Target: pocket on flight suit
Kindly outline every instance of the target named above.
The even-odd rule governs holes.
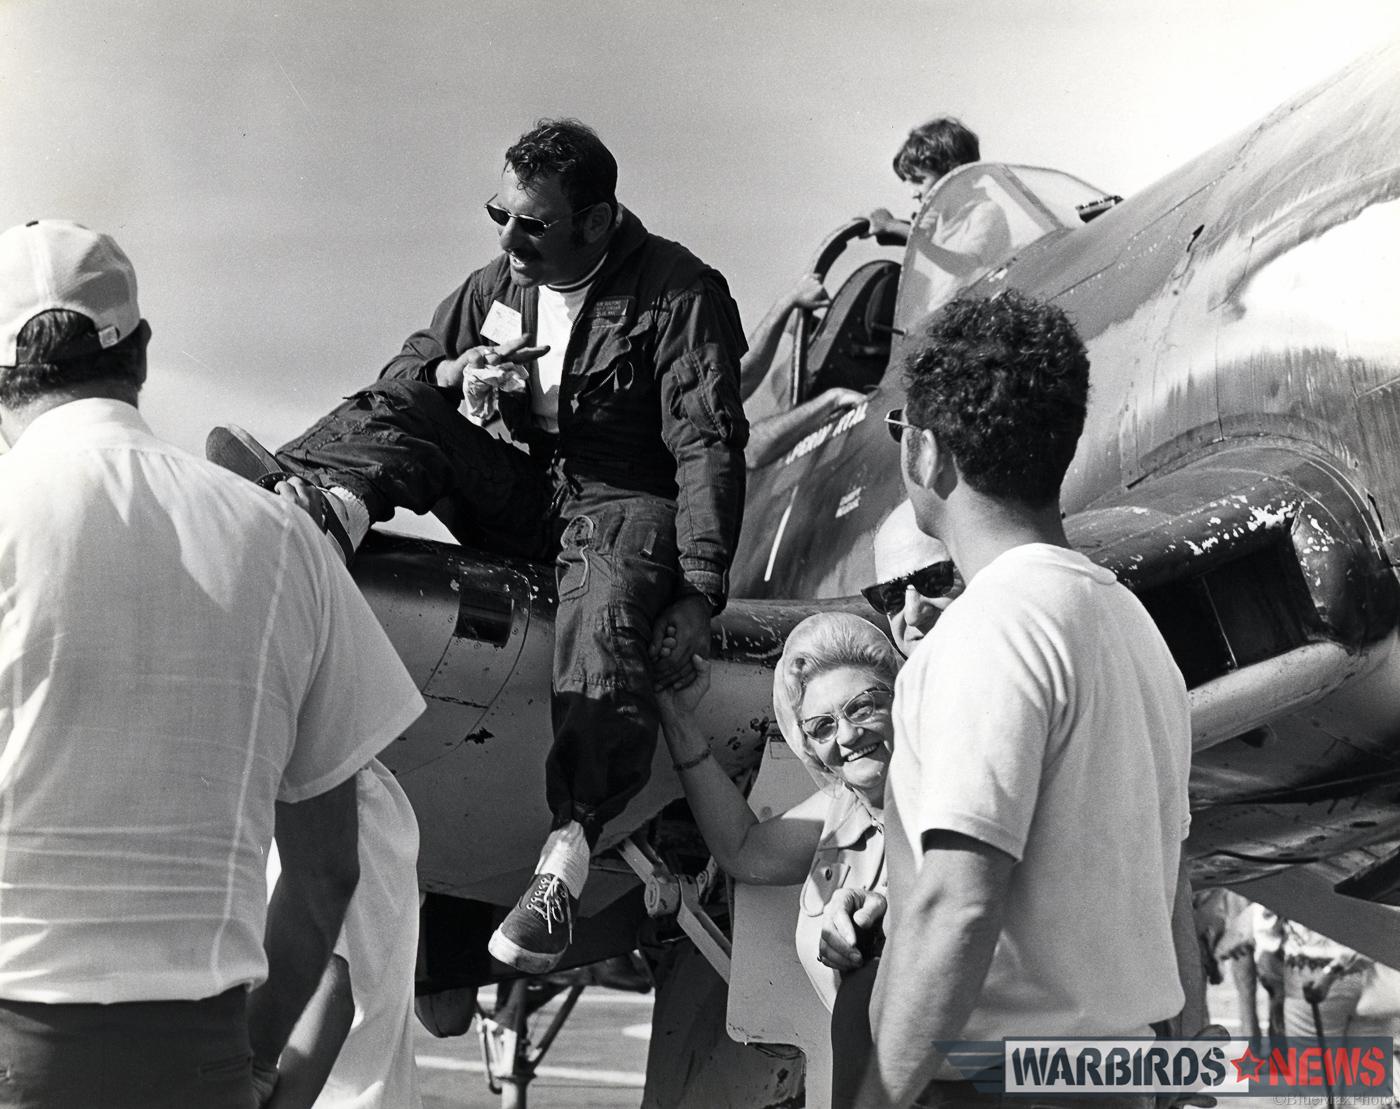
[[[559,552],[556,558],[556,577],[559,603],[576,600],[587,592],[591,575],[589,555],[597,530],[597,522],[589,515],[579,515],[572,518],[562,532]]]

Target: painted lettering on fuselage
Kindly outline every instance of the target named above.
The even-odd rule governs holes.
[[[835,512],[835,518],[841,518],[856,510],[860,504],[863,486],[858,486],[849,490],[841,497]]]
[[[868,406],[868,402],[863,402],[835,420],[827,423],[807,435],[794,446],[783,459],[783,464],[786,465],[809,454],[831,439],[847,432],[866,418]]]

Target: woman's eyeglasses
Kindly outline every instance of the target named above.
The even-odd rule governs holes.
[[[515,214],[489,200],[484,206],[488,215],[497,226],[504,227],[513,219],[518,229],[532,239],[541,237],[552,227],[564,220],[571,218],[592,205],[576,209],[568,214],[547,222],[534,217]]]
[[[921,596],[931,598],[945,595],[954,586],[955,576],[953,563],[947,560],[934,563],[910,574],[864,588],[861,593],[865,600],[878,612],[887,617],[894,615],[904,607],[907,587],[912,585]]]
[[[839,720],[843,718],[854,725],[861,726],[869,723],[878,716],[888,711],[892,702],[892,691],[884,687],[875,687],[858,693],[833,714],[821,714],[803,719],[800,724],[803,733],[814,742],[827,743],[834,739],[839,731]]]

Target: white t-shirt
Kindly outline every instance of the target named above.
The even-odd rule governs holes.
[[[530,372],[531,409],[537,425],[552,433],[557,433],[559,391],[563,376],[565,353],[572,334],[573,326],[581,311],[594,277],[603,264],[606,255],[581,281],[567,288],[541,286],[537,291],[537,328],[536,345],[547,345],[550,349],[534,363]]]
[[[413,810],[397,780],[376,760],[357,774],[360,878],[335,949],[348,964],[354,1003],[353,1024],[315,1105],[319,1109],[413,1109],[421,1104],[413,1046],[413,1004],[420,900],[416,873],[419,833]]]
[[[1150,1022],[1173,1016],[1184,1003],[1170,931],[1181,844],[1189,828],[1187,789],[1190,759],[1189,703],[1182,678],[1158,631],[1136,598],[1108,572],[1076,552],[1037,543],[1008,550],[977,574],[914,652],[897,679],[894,713],[896,736],[889,777],[902,829],[920,866],[924,832],[949,829],[994,846],[1015,858],[1001,934],[985,984],[961,1038],[989,1042],[1008,1036],[1147,1036]]]
[[[353,581],[304,512],[233,474],[157,440],[131,405],[93,398],[65,404],[38,417],[0,463],[0,998],[51,1003],[200,999],[264,979],[265,865],[273,830],[273,800],[302,801],[345,781],[419,716],[424,702]]]
[[[928,283],[926,294],[929,309],[935,308],[988,272],[1010,252],[1011,240],[1007,218],[999,205],[987,197],[981,189],[974,189],[966,201],[951,213],[936,208],[924,217],[936,220],[936,226],[927,241],[936,249],[925,254],[916,264]]]

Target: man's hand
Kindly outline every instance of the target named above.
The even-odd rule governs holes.
[[[828,416],[856,408],[867,399],[864,393],[844,387],[833,387],[820,394],[820,400],[827,406]]]
[[[866,238],[888,233],[893,230],[903,231],[904,221],[898,220],[888,209],[881,207],[872,210],[864,216],[868,223],[868,229],[861,237]]]
[[[653,665],[653,683],[656,690],[680,690],[694,682],[698,675],[695,665],[695,657],[708,658],[710,650],[710,605],[704,596],[688,593],[663,610],[654,623],[652,641],[648,653]]]
[[[788,295],[788,301],[793,309],[814,310],[824,308],[830,305],[829,294],[816,274],[810,273],[802,276]]]
[[[686,685],[678,687],[662,687],[657,689],[657,700],[663,719],[682,719],[693,713],[710,689],[711,677],[709,660],[699,655],[693,655],[692,662],[695,672],[695,679]]]
[[[318,528],[324,531],[326,527],[325,513],[331,511],[323,495],[319,495],[315,487],[299,476],[290,475],[277,483],[273,492],[301,509],[314,521]]]
[[[436,366],[436,385],[445,388],[461,388],[474,405],[494,402],[496,391],[522,392],[528,383],[527,364],[550,350],[548,346],[527,346],[527,336],[521,335],[497,346],[484,345],[471,348],[452,360],[445,360]]]
[[[878,208],[859,218],[866,220],[866,230],[861,234],[861,238],[874,238],[879,244],[888,246],[901,245],[907,241],[911,232],[911,224],[894,216],[888,209]]]
[[[817,959],[825,965],[841,972],[853,970],[863,965],[866,959],[859,948],[864,934],[873,931],[887,911],[888,904],[884,894],[868,889],[838,889],[828,903],[824,911]]]

